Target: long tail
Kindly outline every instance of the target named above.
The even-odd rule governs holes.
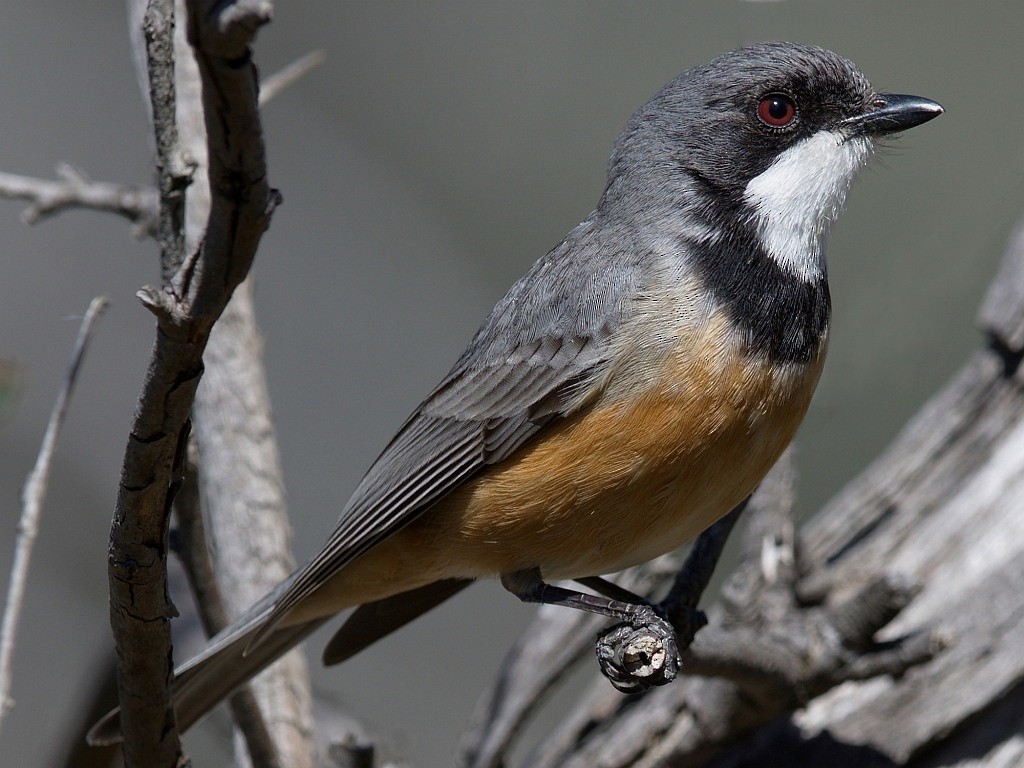
[[[177,726],[182,733],[217,704],[315,630],[328,619],[316,619],[306,623],[276,629],[246,655],[245,651],[252,637],[259,631],[270,614],[271,600],[264,600],[255,606],[240,622],[213,638],[207,648],[176,670],[172,691]],[[109,713],[90,730],[87,736],[88,743],[99,746],[121,742],[120,708]]]
[[[251,640],[263,630],[272,615],[276,599],[283,585],[252,608],[234,625],[215,637],[203,651],[176,670],[172,693],[178,730],[183,732],[226,697],[322,625],[330,616],[295,625],[275,628],[250,647]],[[324,663],[330,665],[342,662],[456,594],[472,582],[464,579],[447,579],[361,606],[354,612],[330,641],[324,653]],[[88,743],[98,746],[121,742],[120,709],[115,709],[94,725],[87,735]]]

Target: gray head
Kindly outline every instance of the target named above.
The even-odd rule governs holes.
[[[822,241],[842,207],[851,180],[870,157],[876,138],[923,123],[943,112],[939,105],[923,98],[877,93],[855,65],[837,54],[812,46],[775,42],[750,46],[725,54],[679,75],[636,113],[616,143],[609,166],[608,187],[601,207],[634,216],[638,207],[681,210],[714,224],[739,217],[759,227],[762,242],[778,261],[804,277],[818,266]]]

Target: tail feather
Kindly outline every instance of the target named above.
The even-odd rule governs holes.
[[[189,666],[177,673],[172,691],[176,720],[179,731],[184,732],[216,705],[322,625],[327,619],[317,619],[306,623],[277,629],[246,655],[246,649],[256,628],[238,638],[231,643],[218,649],[215,654],[188,662]]]
[[[183,732],[234,691],[314,631],[332,616],[317,618],[301,624],[270,627],[277,598],[286,586],[286,582],[254,606],[234,625],[213,638],[204,650],[177,669],[171,691],[178,729]],[[454,595],[473,582],[463,579],[445,579],[359,607],[333,637],[324,653],[325,665],[340,663]],[[94,725],[87,735],[88,742],[97,747],[121,742],[120,709],[115,709]]]
[[[262,627],[269,612],[263,602],[240,623],[214,638],[206,649],[176,670],[172,691],[172,696],[178,728],[182,733],[222,700],[323,624],[326,618],[312,620],[303,624],[277,628],[246,655],[246,650],[251,640]],[[88,732],[87,739],[90,744],[100,746],[118,743],[122,740],[120,724],[120,708],[109,713]]]

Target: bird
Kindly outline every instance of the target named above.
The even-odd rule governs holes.
[[[824,247],[856,174],[869,162],[880,140],[941,115],[943,107],[922,97],[876,92],[854,63],[819,46],[769,41],[730,51],[678,75],[635,113],[613,145],[603,192],[594,210],[522,277],[494,307],[455,364],[402,425],[361,480],[320,552],[176,671],[172,694],[178,727],[182,732],[226,696],[341,610],[356,609],[323,651],[324,664],[337,664],[481,578],[497,578],[517,597],[619,615],[624,607],[606,597],[573,592],[549,582],[575,580],[600,584],[598,577],[650,560],[691,540],[749,496],[792,439],[808,408],[825,360],[831,307]],[[91,731],[92,743],[114,743],[120,735],[116,709]]]

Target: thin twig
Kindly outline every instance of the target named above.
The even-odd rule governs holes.
[[[160,215],[160,204],[158,192],[154,188],[92,180],[80,169],[69,163],[57,163],[54,180],[4,172],[0,172],[0,198],[28,200],[30,204],[21,214],[22,221],[30,225],[69,209],[79,208],[118,215],[134,223],[133,236],[140,238],[156,236]],[[266,78],[260,87],[259,104],[264,105],[325,61],[326,55],[323,50],[314,50]],[[187,176],[187,167],[180,170]]]
[[[325,61],[326,55],[323,50],[318,49],[310,52],[263,80],[260,87],[259,102],[261,107]]]
[[[26,224],[33,224],[44,218],[70,208],[83,208],[120,215],[135,224],[135,235],[141,237],[153,234],[158,214],[158,202],[156,192],[152,188],[93,181],[80,170],[67,163],[59,163],[56,168],[56,180],[51,180],[0,172],[0,197],[27,200],[31,203],[22,213],[21,218]]]
[[[49,474],[56,445],[82,361],[96,321],[109,302],[105,296],[93,299],[82,321],[63,383],[54,405],[36,462],[26,481],[22,495],[22,513],[19,521],[14,560],[0,635],[0,724],[12,705],[9,695],[11,688],[13,655],[17,626],[21,611],[31,555],[38,529],[40,515],[47,489]]]

